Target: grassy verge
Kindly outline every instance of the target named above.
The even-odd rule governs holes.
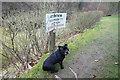
[[[98,37],[97,38],[98,41],[96,42],[101,42],[105,47],[107,49],[103,49],[100,51],[104,51],[103,52],[105,56],[105,57],[104,61],[100,64],[103,68],[104,69],[101,69],[98,76],[100,77],[107,78],[118,78],[118,65],[115,65],[115,62],[118,62],[118,16],[112,16],[108,17],[104,17],[103,24],[100,25],[102,26],[101,29],[102,27],[101,35],[102,36]]]

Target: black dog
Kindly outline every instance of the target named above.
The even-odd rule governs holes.
[[[62,63],[65,57],[65,54],[66,56],[69,52],[69,50],[67,44],[63,45],[65,46],[58,46],[58,50],[54,52],[44,61],[43,66],[43,70],[46,71],[51,71],[51,73],[59,72],[57,71],[59,70],[55,70],[54,65],[54,64],[59,63],[62,70],[63,68],[64,70],[64,67]]]

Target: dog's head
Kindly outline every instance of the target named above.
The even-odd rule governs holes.
[[[58,46],[59,50],[64,54],[62,55],[65,55],[69,54],[69,49],[67,44],[63,45],[65,46]]]

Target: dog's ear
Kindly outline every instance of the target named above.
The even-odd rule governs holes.
[[[64,46],[68,46],[66,43]]]
[[[62,46],[58,46],[58,49],[61,49]]]

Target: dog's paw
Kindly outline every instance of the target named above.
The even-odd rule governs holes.
[[[64,66],[62,66],[61,69],[64,69]]]

